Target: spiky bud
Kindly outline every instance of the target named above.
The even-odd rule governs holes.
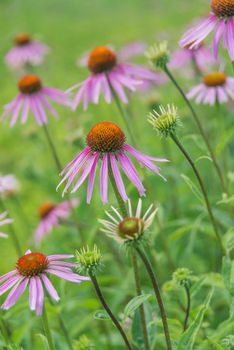
[[[176,284],[183,286],[188,286],[191,284],[192,278],[191,278],[192,273],[189,269],[185,268],[178,268],[173,274],[173,282]]]
[[[154,110],[148,114],[148,120],[149,122],[158,133],[161,137],[166,137],[170,136],[171,133],[175,133],[177,126],[180,125],[180,120],[177,112],[177,108],[173,105],[169,105],[165,108],[163,105],[159,106],[159,111]]]
[[[101,258],[102,258],[100,250],[98,249],[96,245],[95,244],[92,250],[87,246],[87,248],[83,247],[82,249],[76,251],[76,259],[79,266],[78,270],[82,272],[95,274],[95,273],[99,268],[101,264]]]
[[[167,64],[169,61],[169,56],[168,43],[165,41],[159,44],[155,44],[150,47],[145,53],[145,55],[154,66],[157,67],[164,69]]]

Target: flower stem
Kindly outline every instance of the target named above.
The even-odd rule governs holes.
[[[199,130],[202,137],[206,145],[209,152],[218,176],[219,177],[222,188],[223,191],[228,194],[228,190],[225,181],[220,167],[217,160],[214,152],[208,138],[204,129],[192,105],[186,96],[184,92],[170,71],[166,65],[164,69],[164,70],[167,75],[179,92],[190,110]]]
[[[168,350],[172,350],[172,348],[169,331],[166,313],[161,295],[159,286],[155,275],[150,262],[149,261],[146,255],[141,249],[138,245],[135,248],[141,259],[143,263],[144,264],[149,276],[152,283],[156,298],[160,311],[162,321],[163,325],[164,331],[167,347]]]
[[[73,350],[73,347],[69,334],[64,322],[60,314],[61,313],[58,313],[58,317],[59,323],[64,335],[64,339],[65,338],[69,349],[72,350]]]
[[[191,301],[190,290],[188,286],[186,285],[184,285],[187,299],[187,303],[186,312],[184,323],[184,330],[185,332],[188,326],[188,322],[190,313],[191,305]]]
[[[120,210],[123,217],[127,217],[128,215],[125,203],[124,202],[118,191],[113,174],[110,163],[110,161],[108,165],[108,170],[110,179],[116,198],[119,205]],[[143,337],[144,341],[145,349],[146,350],[150,349],[149,344],[147,329],[144,307],[143,304],[140,308],[140,318]],[[139,270],[137,263],[137,261],[134,251],[132,254],[132,262],[134,273],[135,282],[137,295],[141,295],[142,293],[140,277]]]
[[[48,321],[47,313],[45,305],[44,306],[42,316],[42,321],[45,334],[46,338],[47,338],[48,344],[50,350],[55,350],[52,337]]]
[[[122,327],[117,319],[112,312],[107,304],[99,286],[98,282],[95,275],[91,273],[90,272],[90,277],[95,289],[97,295],[102,305],[106,311],[109,316],[121,335],[125,343],[127,349],[132,350],[133,350],[127,337]]]
[[[126,110],[122,105],[114,89],[113,88],[109,78],[107,74],[107,77],[108,83],[116,105],[122,117],[127,129],[132,141],[132,145],[133,144],[135,148],[137,144],[137,142],[133,133],[132,130],[130,123],[130,119]]]
[[[46,125],[47,124],[43,124],[43,129],[48,143],[52,153],[55,163],[59,173],[62,171],[62,167],[58,154],[56,150],[56,148],[54,144],[48,129]]]
[[[211,205],[202,179],[196,167],[194,162],[175,134],[171,133],[170,135],[172,139],[186,158],[192,168],[195,175],[199,183],[205,202],[210,220],[214,230],[216,237],[221,249],[222,253],[222,254],[227,255],[227,253],[222,241],[218,228],[217,223],[214,217]]]
[[[140,314],[141,326],[143,337],[145,350],[149,350],[150,348],[148,336],[146,320],[144,307],[143,303],[139,308]],[[141,281],[140,278],[139,269],[135,252],[133,250],[132,255],[132,262],[134,273],[136,288],[137,296],[142,295]]]
[[[47,124],[43,124],[43,130],[44,130],[47,141],[51,150],[52,155],[56,165],[58,172],[61,173],[62,169],[62,165],[55,146],[53,142],[52,138],[46,125]],[[82,243],[85,243],[85,240],[77,222],[74,220],[75,221],[74,223],[79,235],[81,238]],[[68,198],[70,202],[70,206],[74,219],[76,216],[75,209],[72,204],[71,197],[70,199],[70,194],[68,194]]]
[[[19,257],[23,255],[22,252],[21,246],[18,238],[14,228],[14,224],[10,224],[9,227],[10,235],[13,241],[17,254]],[[2,210],[7,212],[8,211],[5,206],[5,204],[1,197],[0,198],[0,204],[2,208]]]

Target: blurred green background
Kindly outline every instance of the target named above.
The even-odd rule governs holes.
[[[12,100],[17,93],[17,75],[9,70],[3,62],[4,56],[11,47],[13,38],[21,32],[26,32],[50,46],[51,51],[42,67],[35,68],[34,72],[39,75],[45,85],[65,90],[85,78],[88,73],[87,69],[76,66],[77,59],[85,52],[98,45],[112,44],[117,50],[132,41],[142,41],[150,45],[166,38],[172,51],[177,48],[178,39],[193,20],[209,11],[208,1],[166,0],[39,0],[24,0],[19,1],[1,0],[0,5],[1,58],[0,73],[0,102],[2,106]],[[162,172],[168,182],[149,174],[150,187],[149,195],[144,201],[144,209],[153,201],[160,205],[159,220],[152,228],[152,254],[161,282],[171,279],[171,267],[168,263],[165,248],[169,250],[174,266],[181,266],[185,265],[198,273],[208,271],[217,257],[216,243],[202,206],[180,175],[184,174],[193,177],[189,167],[170,141],[161,140],[152,130],[146,119],[149,108],[147,104],[148,96],[138,93],[133,96],[130,107],[133,113],[132,128],[139,137],[138,149],[153,156],[170,158],[171,164],[162,166]],[[10,130],[7,123],[2,124],[0,130],[0,174],[14,173],[22,184],[19,198],[30,224],[25,226],[20,217],[20,212],[13,200],[8,200],[6,204],[15,220],[15,228],[24,250],[33,247],[32,235],[39,220],[37,212],[39,206],[48,200],[61,201],[61,193],[56,193],[55,188],[60,180],[42,129],[36,124],[31,116],[25,126],[18,124]],[[114,309],[119,310],[132,295],[133,285],[131,270],[121,272],[113,258],[112,249],[119,251],[117,246],[108,241],[98,230],[99,225],[97,219],[104,216],[104,208],[100,202],[98,180],[91,206],[86,205],[86,185],[82,187],[76,195],[82,202],[77,211],[77,220],[88,244],[97,243],[103,253],[105,264],[100,279],[107,297],[111,300]],[[93,312],[100,307],[89,284],[74,286],[57,280],[55,283],[60,291],[61,301],[56,310],[62,311],[73,338],[77,339],[84,333],[97,341],[97,349],[109,349],[105,336],[105,332],[109,336],[117,349],[121,349],[119,337],[113,331],[110,325],[93,319]],[[114,104],[106,105],[103,100],[98,106],[90,106],[87,112],[83,112],[81,106],[75,113],[56,106],[61,118],[58,122],[50,117],[49,128],[64,167],[81,149],[76,136],[79,132],[85,136],[92,125],[101,121],[113,121],[125,128]],[[173,102],[178,106],[183,125],[180,134],[194,159],[207,154],[205,148],[185,106],[172,85],[168,84],[160,89],[154,88],[159,100],[164,104]],[[35,333],[40,333],[40,323],[35,316],[29,316],[26,297],[22,297],[22,301],[5,316],[11,320],[14,327],[14,339],[19,342],[24,338],[23,344],[29,344],[30,338],[29,327],[33,328]],[[43,242],[41,250],[46,254],[61,253],[71,253],[80,246],[81,241],[74,227],[59,227]],[[208,132],[212,134],[214,148],[218,145],[220,161],[224,157],[222,143],[225,136],[216,130],[224,130],[231,125],[231,115],[221,106],[219,113],[224,116],[214,119],[214,109],[198,107],[198,112]],[[221,199],[220,189],[210,161],[204,158],[197,163],[203,175],[213,203]],[[9,240],[1,240],[0,250],[1,256],[0,273],[3,274],[13,268],[17,258]],[[214,209],[224,231],[230,227],[232,223],[225,206],[219,205]],[[54,309],[50,306],[50,316],[58,349],[66,349],[61,336]],[[185,79],[181,73],[177,75],[186,91],[197,82],[195,78]],[[135,204],[137,200],[137,193],[127,181],[127,191]],[[34,335],[38,350],[41,349],[42,340]],[[224,166],[230,169],[231,159],[226,157]],[[149,65],[143,57],[136,60],[140,63]],[[110,192],[110,203],[116,205],[114,198]],[[124,262],[129,266],[129,260],[124,258]],[[147,283],[144,289],[150,289]]]

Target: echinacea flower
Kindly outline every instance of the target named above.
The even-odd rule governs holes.
[[[6,217],[8,213],[7,212],[3,212],[5,213],[0,214],[0,226],[4,226],[12,223],[13,221],[12,219],[6,218]],[[0,232],[0,238],[8,238],[8,235],[6,233]]]
[[[14,47],[10,49],[10,50],[5,57],[5,61],[8,66],[13,69],[18,69],[28,65],[36,66],[41,64],[43,62],[45,55],[49,52],[49,48],[44,44],[37,41],[32,40],[28,34],[20,34],[14,39],[15,45]]]
[[[79,204],[79,200],[75,199],[71,201],[65,201],[59,204],[57,204],[50,202],[45,203],[39,208],[39,212],[40,222],[36,230],[35,235],[35,241],[36,245],[40,244],[40,243],[46,234],[47,236],[53,229],[54,228],[58,226],[61,222],[66,221],[71,214],[73,208],[77,207]]]
[[[12,197],[13,196],[18,192],[19,188],[19,182],[15,176],[16,175],[10,174],[6,175],[4,175],[0,176],[0,195],[1,195],[6,198]]]
[[[47,275],[54,275],[62,279],[78,284],[89,279],[88,277],[81,276],[73,272],[72,268],[77,268],[77,264],[63,261],[61,260],[72,258],[74,255],[51,255],[47,256],[41,253],[28,250],[23,256],[19,258],[16,264],[16,268],[12,271],[0,277],[0,295],[2,295],[11,289],[10,293],[1,307],[3,310],[7,310],[14,306],[28,286],[29,288],[29,305],[31,310],[36,312],[39,317],[42,313],[44,302],[44,288],[52,298],[56,301],[60,299],[55,289],[49,279]]]
[[[215,59],[218,57],[218,52],[221,40],[225,41],[224,42],[224,46],[228,51],[230,57],[233,62],[234,60],[234,1],[232,0],[211,0],[211,9],[212,11],[208,17],[202,22],[186,32],[181,39],[180,44],[183,47],[187,47],[189,44],[191,49],[195,47],[199,44],[213,31],[214,31],[213,47]]]
[[[194,64],[196,68],[197,67],[199,71],[202,71],[208,67],[218,62],[216,61],[214,57],[210,50],[203,45],[203,43],[201,43],[192,49],[188,48],[190,46],[182,48],[176,51],[171,55],[171,59],[169,65],[170,68],[174,69],[178,69],[183,68],[188,64]]]
[[[130,91],[136,91],[138,86],[145,81],[152,81],[156,84],[161,83],[162,79],[164,83],[164,77],[141,66],[119,62],[119,59],[116,53],[110,48],[106,46],[99,46],[92,50],[89,55],[88,58],[87,66],[91,74],[86,80],[70,88],[68,92],[78,88],[78,91],[72,103],[72,109],[75,110],[80,104],[82,100],[85,111],[90,103],[98,104],[101,93],[103,93],[106,103],[111,103],[113,96],[113,91],[123,103],[127,103],[128,99],[125,92],[125,88]]]
[[[68,96],[65,92],[52,88],[44,87],[40,79],[35,75],[27,75],[20,79],[18,84],[19,92],[20,92],[12,102],[5,106],[4,112],[2,116],[3,119],[10,117],[11,119],[10,126],[12,127],[16,122],[19,116],[22,124],[26,123],[30,111],[30,109],[35,119],[37,124],[41,126],[48,123],[47,111],[57,119],[58,115],[57,113],[49,102],[48,99],[53,101],[60,105],[68,106],[69,104]]]
[[[152,203],[143,216],[141,215],[142,209],[142,201],[143,200],[139,199],[135,215],[133,212],[132,207],[130,199],[128,202],[128,216],[124,219],[118,210],[113,207],[111,207],[113,211],[113,215],[106,211],[106,215],[108,216],[109,220],[100,219],[99,221],[102,225],[101,231],[105,233],[110,237],[121,243],[136,241],[142,238],[143,235],[148,229],[151,225],[158,210],[159,209],[154,207]]]
[[[87,202],[90,203],[92,196],[98,161],[101,161],[100,180],[100,190],[102,202],[107,204],[108,200],[108,178],[111,173],[111,178],[115,181],[118,191],[124,201],[127,201],[128,198],[118,165],[119,165],[125,174],[137,189],[141,197],[145,195],[145,189],[140,179],[136,169],[133,163],[126,153],[128,153],[143,167],[147,168],[152,172],[161,176],[160,169],[152,161],[167,162],[167,159],[155,158],[144,154],[129,145],[125,143],[125,135],[121,129],[116,124],[108,122],[102,122],[93,127],[88,134],[86,139],[87,147],[70,162],[60,174],[64,176],[57,188],[67,180],[67,183],[64,189],[63,194],[68,191],[71,184],[75,183],[71,193],[76,192],[89,175],[87,197]]]
[[[200,84],[192,88],[192,89],[187,95],[187,99],[191,99],[195,98],[195,102],[198,104],[202,103],[205,104],[213,105],[217,102],[220,103],[224,103],[228,101],[228,97],[234,100],[234,78],[228,77],[222,72],[213,72],[203,77],[203,82]]]

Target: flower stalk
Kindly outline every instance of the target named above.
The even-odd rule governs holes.
[[[101,303],[103,307],[106,311],[109,316],[121,335],[123,339],[127,349],[132,350],[133,350],[129,341],[122,327],[117,319],[110,309],[108,305],[105,300],[100,288],[96,277],[95,274],[90,271],[89,275],[90,277],[96,292],[97,296]]]
[[[47,338],[48,344],[50,350],[55,350],[55,349],[51,333],[49,325],[47,313],[46,308],[44,305],[42,316],[42,321],[45,334],[46,338]]]
[[[184,330],[185,332],[188,326],[188,323],[190,314],[191,304],[191,298],[189,286],[186,283],[184,286],[186,294],[187,302],[186,312],[185,316],[184,325]]]
[[[160,289],[155,275],[150,262],[149,261],[146,255],[143,251],[139,246],[136,246],[135,248],[143,263],[144,264],[151,281],[155,294],[156,298],[160,311],[162,321],[164,330],[164,333],[168,350],[172,350],[172,346],[171,343],[169,330],[168,325],[167,318],[163,302],[161,295]]]
[[[228,190],[225,181],[220,167],[216,158],[216,156],[213,150],[205,131],[198,117],[198,116],[183,90],[180,86],[177,81],[174,77],[170,70],[169,70],[167,65],[164,66],[164,71],[179,92],[181,96],[182,96],[190,111],[202,137],[206,145],[209,152],[218,176],[219,177],[222,188],[223,191],[228,194]]]

